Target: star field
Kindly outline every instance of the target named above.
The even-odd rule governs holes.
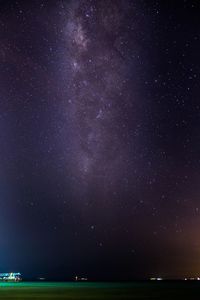
[[[200,7],[198,1],[144,1],[101,0],[40,1],[1,1],[0,10],[0,72],[1,76],[0,125],[1,130],[0,139],[0,219],[1,271],[19,271],[29,278],[40,276],[52,279],[70,279],[76,275],[87,276],[92,279],[129,279],[159,276],[174,278],[199,276],[199,259],[200,241],[198,232],[200,223],[199,185],[200,167],[199,117],[200,113],[199,94],[199,73],[200,69],[199,48],[200,31],[199,22]]]

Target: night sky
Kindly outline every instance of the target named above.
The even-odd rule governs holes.
[[[154,276],[177,278],[200,275],[200,71],[200,4],[198,0],[170,0],[166,1],[130,0],[77,0],[25,1],[0,1],[0,271],[20,271],[25,278],[71,279],[75,276],[85,276],[92,280],[107,280],[144,278]]]

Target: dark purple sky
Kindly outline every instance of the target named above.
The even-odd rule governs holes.
[[[21,271],[26,278],[42,276],[53,279],[70,279],[76,275],[87,276],[91,279],[132,279],[152,276],[175,277],[200,276],[200,100],[200,56],[200,5],[198,1],[97,0],[0,1],[0,188],[0,271]]]

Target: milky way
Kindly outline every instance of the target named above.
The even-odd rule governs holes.
[[[66,27],[62,30],[66,41],[66,52],[63,58],[66,62],[68,68],[67,75],[71,78],[67,82],[68,86],[67,99],[67,115],[70,119],[69,125],[72,133],[71,140],[71,145],[73,152],[71,159],[73,164],[72,168],[76,178],[90,189],[96,183],[101,190],[110,189],[115,193],[122,181],[128,181],[127,170],[132,162],[130,155],[135,156],[138,145],[137,132],[140,126],[138,119],[138,101],[144,101],[138,98],[137,91],[137,71],[132,70],[137,59],[138,43],[132,31],[137,29],[138,21],[133,12],[135,6],[129,2],[124,3],[111,1],[104,3],[84,1],[80,2],[72,2],[68,9]],[[124,20],[132,14],[136,19],[132,22]],[[131,62],[128,51],[133,50]],[[131,116],[131,130],[128,123]],[[127,40],[132,37],[133,41]]]

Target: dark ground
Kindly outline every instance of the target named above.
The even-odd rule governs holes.
[[[45,283],[39,283],[35,282],[33,283],[0,283],[0,299],[18,299],[22,300],[27,299],[44,299],[48,300],[49,299],[53,300],[62,299],[125,299],[171,299],[169,300],[177,299],[200,299],[200,282],[145,282],[123,283]]]

